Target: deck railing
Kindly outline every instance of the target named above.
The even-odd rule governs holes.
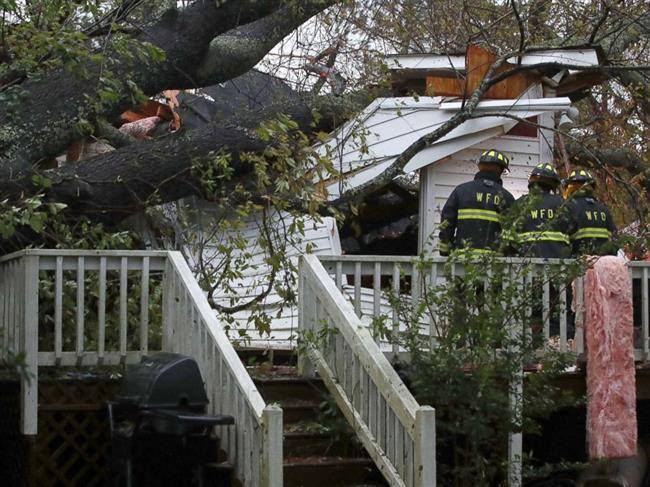
[[[0,258],[0,326],[3,360],[9,352],[23,353],[31,379],[23,379],[21,389],[22,407],[21,430],[24,435],[37,435],[38,393],[38,366],[79,366],[112,365],[134,363],[149,352],[168,351],[193,356],[199,364],[210,401],[209,412],[233,415],[236,425],[219,431],[223,447],[234,466],[238,478],[247,486],[278,487],[282,485],[282,411],[278,407],[266,405],[230,342],[181,254],[177,252],[149,251],[26,250]]]
[[[629,262],[628,267],[633,283],[634,317],[634,325],[640,332],[638,335],[639,339],[635,340],[635,352],[637,360],[650,361],[650,292],[649,288],[650,278],[650,262],[645,261],[643,262]]]
[[[300,326],[305,348],[300,356],[299,366],[302,374],[311,375],[316,369],[349,423],[384,476],[391,486],[431,487],[436,485],[435,454],[435,410],[418,404],[374,341],[367,328],[356,315],[351,304],[340,292],[316,256],[304,255],[300,265]]]
[[[414,257],[404,256],[318,255],[319,259],[338,287],[352,302],[355,313],[369,326],[375,318],[383,317],[392,323],[395,333],[404,328],[405,324],[399,322],[398,312],[391,305],[387,296],[391,294],[415,302],[421,297],[423,286],[433,283],[440,285],[444,283],[446,278],[444,270],[447,260],[443,256],[427,259],[426,275],[422,275],[421,266]],[[554,335],[562,352],[572,351],[579,355],[584,353],[583,300],[583,279],[574,280],[575,294],[571,290],[571,284],[552,285],[550,276],[558,274],[559,268],[567,264],[559,260],[509,258],[502,261],[510,266],[512,275],[520,279],[523,286],[539,282],[537,299],[542,308],[543,336],[547,340]],[[650,262],[628,262],[628,267],[633,286],[634,323],[635,329],[635,356],[638,361],[650,360],[650,328],[649,324],[650,296],[649,288],[650,276]],[[431,345],[435,346],[437,331],[433,321],[423,324]],[[576,311],[574,319],[575,332],[572,338],[569,334],[569,316],[572,312],[572,301]],[[457,262],[451,270],[451,276],[462,276],[464,272],[463,266]],[[398,353],[398,345],[394,343],[383,343],[383,349]],[[551,334],[551,321],[556,321],[557,329]]]
[[[392,325],[392,337],[405,330],[406,324],[399,321],[404,317],[392,306],[390,296],[398,297],[401,302],[416,304],[423,296],[424,286],[444,284],[448,278],[461,277],[465,272],[462,264],[454,264],[445,273],[446,257],[429,258],[424,266],[413,256],[320,256],[305,258],[301,278],[302,291],[301,298],[305,303],[301,308],[303,329],[316,331],[327,325],[354,331],[350,344],[362,340],[369,347],[368,340],[374,340],[384,353],[395,356],[402,351],[396,341],[383,341],[377,336],[371,338],[370,331],[376,318],[381,318]],[[561,276],[561,267],[569,264],[558,260],[522,259],[501,259],[506,276],[523,290],[525,286],[536,294],[525,304],[520,295],[514,298],[531,313],[531,300],[541,309],[542,333],[547,347],[554,339],[562,352],[584,353],[584,340],[583,279],[578,277],[573,284],[553,281],[552,276]],[[637,360],[650,360],[649,309],[650,262],[629,262],[628,266],[633,286],[635,338],[635,355]],[[351,370],[355,378],[355,354],[343,347],[344,352],[327,359],[332,352],[332,345],[328,343],[326,353],[312,352],[315,364],[322,363],[318,372],[327,365],[333,369],[331,374],[352,402],[359,389],[374,392],[372,388],[355,379],[352,393],[347,390],[347,375],[338,376],[336,370]],[[521,486],[522,436],[520,432],[512,432],[509,436],[509,486]],[[524,369],[510,385],[512,415],[520,415],[520,397]],[[421,342],[435,348],[438,331],[433,320],[424,316],[418,326],[429,337]],[[332,295],[337,295],[339,312],[347,315],[344,321],[342,316],[334,317],[322,308]],[[324,273],[329,276],[329,283],[318,283],[319,289],[314,289],[315,267],[314,258],[322,264]],[[530,336],[531,330],[524,330],[520,323],[511,323],[509,328],[515,337]],[[571,321],[576,327],[572,338],[568,332]],[[333,339],[334,347],[338,351],[340,339]],[[375,438],[376,448],[382,451],[382,444]],[[570,317],[572,305],[576,311],[572,321]],[[390,391],[390,386],[378,392]],[[553,320],[556,330],[550,329]],[[392,486],[401,483],[391,481]]]

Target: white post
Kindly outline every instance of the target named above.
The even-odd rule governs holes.
[[[24,268],[23,281],[24,289],[23,300],[24,322],[18,324],[23,327],[21,347],[25,357],[25,361],[30,377],[21,379],[21,408],[22,412],[21,425],[22,435],[37,435],[38,407],[38,338],[39,260],[38,256],[27,255],[23,258]]]
[[[437,237],[431,237],[436,230],[435,217],[435,187],[434,164],[430,164],[419,170],[420,183],[419,200],[419,228],[418,253],[426,252],[437,257]]]
[[[435,416],[435,409],[429,406],[422,406],[416,411],[414,439],[415,481],[415,487],[436,487],[436,439]]]
[[[165,269],[163,277],[163,286],[162,309],[163,314],[162,319],[163,330],[162,331],[162,351],[172,352],[173,343],[173,333],[174,325],[173,320],[175,307],[177,304],[175,302],[174,269],[168,255],[165,262]]]
[[[308,344],[304,342],[309,332],[314,330],[313,322],[314,318],[315,308],[313,301],[312,291],[306,281],[307,277],[304,268],[307,264],[302,256],[299,265],[299,296],[298,301],[299,321],[298,325],[302,342],[300,345],[297,366],[299,374],[304,377],[315,377],[316,373],[314,365],[309,360],[305,348]]]
[[[263,410],[262,417],[262,445],[263,451],[261,479],[261,487],[282,487],[283,483],[283,413],[281,408],[274,405],[269,405]]]
[[[509,385],[509,399],[511,416],[517,425],[517,431],[510,431],[508,438],[508,483],[509,487],[521,487],[522,483],[522,466],[523,444],[523,435],[521,431],[523,400],[523,364],[519,363],[517,370]],[[520,353],[520,343],[524,336],[524,332],[523,323],[514,322],[511,326],[509,332],[509,336],[514,354]],[[524,292],[524,286],[523,277],[515,277],[512,267],[508,275],[511,280],[518,279],[518,295],[514,297],[515,302],[512,304],[518,309],[521,305],[521,298]],[[522,273],[520,268],[517,273]]]

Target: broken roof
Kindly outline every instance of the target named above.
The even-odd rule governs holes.
[[[330,156],[340,174],[329,178],[324,183],[331,199],[376,177],[386,170],[408,146],[424,135],[431,132],[451,118],[463,105],[458,101],[447,101],[440,97],[381,98],[374,101],[357,117],[336,131],[328,141],[319,147],[319,151]],[[522,98],[515,100],[490,100],[479,103],[477,111],[481,117],[468,120],[416,155],[403,169],[404,174],[416,170],[490,138],[497,137],[506,133],[517,124],[519,119],[527,119],[547,112],[568,111],[571,105],[569,98]]]

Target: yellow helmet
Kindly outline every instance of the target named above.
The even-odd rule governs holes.
[[[561,181],[558,173],[554,166],[548,163],[540,163],[533,169],[529,177],[529,184],[537,182],[544,183],[554,188],[558,187],[560,185]]]
[[[509,159],[505,155],[498,151],[491,149],[492,150],[487,150],[482,153],[477,162],[478,164],[483,163],[494,163],[499,165],[505,170],[509,170]]]
[[[584,169],[574,169],[564,181],[564,184],[567,185],[573,183],[580,183],[583,185],[591,184],[594,185],[596,184],[596,180],[590,172]]]

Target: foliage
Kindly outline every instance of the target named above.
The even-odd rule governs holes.
[[[507,436],[509,431],[519,431],[529,434],[539,434],[539,420],[562,406],[575,404],[576,398],[554,385],[553,380],[573,362],[573,357],[554,348],[553,341],[544,339],[544,320],[548,319],[552,336],[559,317],[559,297],[575,277],[583,274],[585,262],[579,260],[549,267],[545,278],[535,264],[525,260],[508,263],[489,254],[472,255],[457,251],[445,262],[443,274],[434,283],[423,277],[419,284],[423,291],[417,304],[398,296],[390,295],[391,306],[397,311],[399,322],[407,324],[404,332],[394,333],[391,317],[381,317],[375,321],[376,332],[384,338],[403,347],[408,355],[408,361],[402,365],[403,372],[420,402],[436,407],[436,422],[439,439],[439,474],[442,485],[504,485],[507,477]],[[542,310],[542,292],[545,281],[549,283],[552,300],[548,316]],[[416,265],[421,276],[429,276],[433,263],[428,257],[420,256]],[[535,364],[535,372],[522,374],[523,367]],[[430,346],[429,326],[433,326],[434,346]],[[529,468],[535,465],[533,458],[525,458]],[[523,379],[523,393],[516,387]],[[540,349],[547,352],[540,358]]]
[[[41,191],[32,196],[23,198],[16,202],[5,200],[0,203],[0,236],[6,251],[18,247],[32,248],[36,242],[42,246],[77,249],[120,249],[133,248],[137,240],[131,231],[124,229],[107,229],[103,223],[90,220],[87,216],[78,217],[65,212],[66,204],[48,201],[45,192],[51,183],[47,178],[34,176],[34,183],[42,187]]]
[[[5,368],[10,372],[15,374],[20,378],[30,380],[33,378],[33,374],[29,369],[26,363],[24,353],[16,353],[11,347],[5,348],[4,344],[0,344],[0,355],[5,357],[0,363]]]
[[[283,114],[261,124],[256,130],[257,136],[267,144],[263,152],[238,154],[251,167],[251,175],[246,184],[238,184],[233,191],[224,191],[221,182],[232,178],[229,153],[217,153],[204,160],[195,161],[193,169],[202,185],[202,195],[210,205],[174,205],[175,246],[186,253],[213,307],[217,309],[227,330],[232,330],[236,318],[245,316],[248,324],[243,327],[240,322],[231,337],[237,341],[249,340],[249,330],[269,335],[271,318],[282,315],[283,310],[295,304],[297,284],[297,254],[312,251],[311,246],[303,244],[305,234],[323,222],[320,214],[323,195],[318,187],[312,184],[317,175],[336,173],[329,158],[318,153],[313,146],[314,138],[302,132],[291,118]],[[268,306],[266,297],[276,293],[282,301]]]

